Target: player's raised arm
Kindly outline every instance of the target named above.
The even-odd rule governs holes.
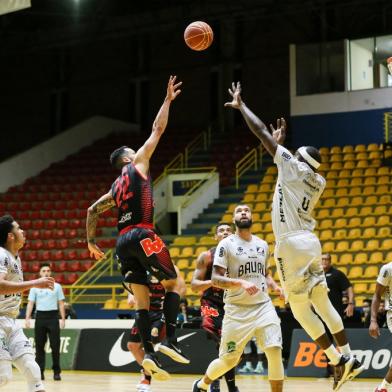
[[[97,246],[95,242],[96,236],[96,228],[98,220],[100,214],[116,206],[115,200],[113,199],[111,191],[100,197],[97,201],[88,208],[87,212],[86,227],[88,247],[89,248],[91,257],[94,257],[97,261],[104,256],[104,252]]]
[[[207,272],[206,258],[208,253],[207,250],[206,252],[202,252],[198,257],[197,261],[197,265],[192,277],[191,286],[192,290],[195,292],[205,291],[206,290],[212,286],[212,282],[210,279],[206,280],[205,279]]]
[[[142,147],[136,152],[134,163],[137,166],[141,166],[142,172],[146,173],[148,171],[149,161],[160,139],[166,128],[168,121],[170,107],[171,103],[181,92],[179,88],[182,84],[182,82],[176,83],[177,77],[175,76],[170,76],[164,101],[154,121],[151,134]]]
[[[272,136],[265,124],[246,106],[241,97],[241,86],[240,82],[234,83],[233,81],[232,87],[228,90],[233,99],[229,102],[225,103],[225,106],[240,110],[250,130],[259,138],[263,145],[270,154],[274,157],[278,145],[283,143],[285,136],[286,124],[283,118],[278,121],[277,129],[274,129],[271,124],[271,127],[273,134]]]

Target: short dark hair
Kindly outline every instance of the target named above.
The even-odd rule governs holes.
[[[228,227],[232,228],[232,224],[231,223],[221,222],[220,223],[216,225],[215,229],[215,233],[217,233],[219,228],[219,227],[224,226],[230,226]]]
[[[130,147],[123,145],[125,146],[122,146],[113,151],[110,156],[110,161],[111,165],[118,169],[121,169],[122,165],[120,163],[120,158],[125,154],[125,150],[129,148]]]
[[[41,264],[40,265],[40,272],[41,270],[41,269],[45,267],[49,267],[50,271],[51,269],[50,264],[48,263],[43,263]]]
[[[6,244],[8,236],[8,233],[12,232],[14,219],[11,215],[5,215],[0,217],[0,246],[2,246],[2,247]]]

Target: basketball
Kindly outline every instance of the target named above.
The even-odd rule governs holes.
[[[184,39],[188,47],[189,47],[193,50],[197,51],[201,51],[206,49],[212,44],[213,40],[213,32],[211,28],[207,23],[201,21],[197,21],[188,25],[184,32]]]

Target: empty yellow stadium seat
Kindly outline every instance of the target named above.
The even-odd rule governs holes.
[[[268,233],[263,239],[269,244],[274,243],[275,241],[275,237],[273,233]]]
[[[356,160],[356,154],[352,153],[347,153],[343,155],[343,161],[352,161]]]
[[[194,250],[193,247],[184,247],[182,250],[182,251],[180,256],[184,258],[187,257],[192,257],[193,255]]]
[[[366,267],[363,277],[367,279],[376,278],[378,275],[378,267],[376,266],[370,266]]]
[[[338,178],[339,176],[339,172],[335,170],[331,170],[327,172],[326,177],[328,180],[329,181],[331,179]]]
[[[323,200],[324,199],[327,199],[333,197],[335,193],[335,190],[333,189],[326,189],[322,195]],[[331,206],[336,204],[334,203]]]
[[[103,308],[106,309],[116,309],[118,305],[117,301],[112,299],[109,299],[105,301]]]
[[[267,203],[265,202],[258,202],[255,206],[254,210],[252,211],[257,212],[265,212],[267,209]]]
[[[389,227],[382,227],[378,229],[377,233],[377,237],[382,238],[390,237],[391,235],[391,228]]]
[[[351,187],[349,190],[349,196],[352,197],[358,196],[362,195],[362,189],[359,187]]]
[[[376,196],[367,196],[364,203],[366,205],[372,205],[372,206],[378,203],[378,200]]]
[[[345,169],[352,169],[356,168],[356,164],[357,165],[355,161],[345,161],[343,167]]]
[[[337,229],[338,228],[343,228],[347,227],[348,223],[346,218],[339,218],[335,220],[335,225],[333,226]]]
[[[382,240],[381,246],[380,248],[384,250],[388,250],[392,249],[392,239],[388,238],[390,239],[386,239]],[[392,260],[388,260],[391,261],[392,261]]]
[[[194,292],[190,286],[186,287],[186,296],[193,296],[198,294]]]
[[[333,221],[330,219],[325,219],[320,222],[319,223],[319,228],[322,229],[330,229],[333,225]]]
[[[332,212],[331,217],[336,218],[342,217],[344,214],[344,209],[342,208],[336,208],[332,210]]]
[[[333,237],[333,231],[331,230],[323,230],[322,232],[321,230],[320,239],[322,241],[331,240]]]
[[[122,299],[118,304],[117,309],[128,310],[126,309],[131,309],[131,307],[128,303],[128,300],[126,299]]]
[[[350,186],[359,186],[363,184],[363,181],[361,177],[353,177],[350,182]]]
[[[380,175],[389,175],[391,174],[391,170],[390,168],[386,166],[382,166],[377,169],[377,174]]]
[[[208,249],[208,247],[204,246],[199,246],[197,247],[196,247],[195,251],[195,255],[197,256],[201,254],[203,252],[207,251]]]
[[[363,238],[369,239],[370,238],[375,238],[376,236],[376,229],[372,227],[369,227],[364,229],[362,234]]]
[[[354,261],[353,259],[353,264],[363,264],[367,263],[368,259],[368,257],[367,253],[364,253],[363,252],[355,254]]]
[[[391,203],[391,195],[389,194],[384,194],[386,195],[381,195],[379,198],[379,203],[382,204],[387,204]]]
[[[171,246],[169,249],[169,250],[171,257],[178,257],[180,255],[181,249],[181,248],[175,246]]]
[[[319,151],[321,155],[325,155],[329,154],[329,148],[327,147],[321,147],[319,150]]]
[[[339,241],[336,245],[335,251],[340,253],[341,252],[345,252],[349,250],[350,249],[350,245],[348,241]]]
[[[331,148],[329,152],[331,154],[336,154],[341,153],[342,150],[340,146],[335,146],[331,147]]]
[[[329,159],[329,162],[340,162],[344,159],[342,159],[342,155],[340,154],[332,154]]]
[[[273,190],[274,184],[272,183],[262,183],[259,187],[259,192],[265,193],[263,192],[269,192]]]
[[[345,274],[346,276],[347,274],[347,269],[348,271],[347,267],[343,266],[338,266],[338,270],[339,270]]]
[[[274,175],[265,175],[263,179],[263,183],[273,183],[273,185],[276,181],[276,176]]]
[[[351,173],[351,177],[362,177],[364,173],[363,170],[364,169],[354,169]]]
[[[376,226],[389,226],[391,224],[390,220],[390,216],[386,215],[382,215],[377,218]]]
[[[361,160],[356,163],[356,167],[360,168],[364,168],[364,169],[368,167],[368,161],[366,160]]]
[[[203,245],[207,245],[205,246],[212,245],[216,245],[216,242],[212,237],[208,236],[203,236],[201,237],[200,238],[198,244]]]
[[[337,201],[336,205],[339,207],[347,207],[350,203],[350,199],[347,197],[340,197]]]
[[[177,267],[181,270],[186,269],[189,267],[189,263],[188,259],[178,259],[176,263]]]
[[[375,292],[376,287],[376,283],[371,283],[370,285],[369,283],[368,292],[369,293],[374,294]]]
[[[376,239],[371,239],[373,240],[369,240],[366,245],[366,249],[369,251],[374,251],[379,249],[380,245],[378,240]]]
[[[271,214],[270,212],[267,212],[263,213],[263,214],[260,220],[262,222],[270,222],[271,220]]]
[[[376,218],[373,216],[368,216],[363,219],[362,224],[363,227],[373,227],[376,223]]]
[[[330,166],[331,170],[340,170],[344,167],[343,166],[342,162],[332,162]]]
[[[323,253],[333,253],[335,249],[335,243],[332,241],[327,241],[323,243],[322,246]]]
[[[251,193],[247,194],[245,194],[243,199],[242,200],[243,203],[247,203],[252,202],[255,200],[255,194]]]
[[[363,198],[359,196],[356,196],[351,199],[350,205],[353,206],[359,206],[363,204],[364,202]]]
[[[257,203],[260,202],[268,201],[269,200],[269,196],[265,193],[260,192],[256,194],[256,198],[255,200]]]
[[[318,210],[316,215],[318,219],[323,219],[329,217],[331,215],[329,209],[320,209]]]
[[[383,254],[382,252],[372,252],[372,254],[370,256],[369,263],[374,264],[376,264],[383,263],[384,259]]]
[[[252,231],[256,233],[259,233],[263,231],[263,224],[259,222],[257,222],[252,225]]]
[[[361,237],[361,229],[359,228],[354,228],[350,229],[346,237],[349,239],[356,239]]]
[[[274,166],[269,166],[266,172],[268,174],[272,175],[277,174],[277,167],[273,165]]]
[[[377,174],[377,170],[374,168],[367,168],[366,170],[365,168],[364,175],[366,177],[372,177],[376,175]]]
[[[380,195],[382,195],[390,193],[390,185],[377,185],[375,189],[375,194]]]
[[[353,257],[351,253],[343,253],[338,259],[337,263],[335,264],[340,265],[347,265],[352,263],[353,259]]]
[[[196,237],[189,237],[184,236],[180,237],[176,237],[174,241],[174,244],[177,245],[181,245],[185,246],[190,245],[194,245],[196,242]]]
[[[356,228],[360,226],[361,224],[361,219],[358,217],[353,217],[349,219],[347,226],[351,228]]]
[[[264,225],[264,232],[267,233],[272,232],[272,224],[273,223],[269,222],[265,224]]]
[[[382,153],[379,151],[373,151],[368,154],[368,159],[372,160],[377,159],[381,159],[382,157]]]
[[[355,266],[350,268],[348,276],[349,279],[356,279],[361,278],[363,274],[363,270],[362,267],[358,266]]]
[[[355,294],[362,294],[367,292],[367,284],[365,283],[355,283],[353,286],[353,290]]]
[[[373,211],[374,215],[384,215],[388,214],[388,210],[387,206],[383,205],[379,205],[381,206],[376,206]]]
[[[343,147],[342,152],[345,153],[350,153],[354,152],[354,147],[351,145],[347,145]]]
[[[360,145],[357,145],[354,147],[354,151],[358,153],[361,152],[365,152],[366,150],[366,146],[363,144],[358,144]]]
[[[357,156],[357,160],[366,160],[368,159],[368,155],[367,152],[363,152],[356,154]]]
[[[355,252],[359,251],[363,251],[364,249],[364,244],[362,240],[354,240],[351,245],[351,251]]]
[[[372,143],[367,146],[367,151],[379,151],[380,149],[379,145],[375,143]]]
[[[258,191],[258,185],[256,184],[249,184],[247,188],[246,193],[257,193]]]
[[[360,209],[359,214],[361,216],[366,216],[371,215],[373,211],[372,212],[373,208],[370,206],[365,206]]]

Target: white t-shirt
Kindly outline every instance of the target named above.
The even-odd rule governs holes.
[[[245,241],[236,234],[232,234],[218,243],[214,258],[214,266],[218,266],[226,269],[226,274],[229,278],[242,279],[254,283],[260,290],[254,295],[250,295],[241,287],[225,290],[224,301],[227,304],[240,305],[253,305],[263,303],[270,300],[265,276],[267,267],[266,263],[268,259],[268,246],[265,241],[253,235],[251,241]]]
[[[23,275],[20,258],[18,257],[15,258],[9,251],[4,248],[0,247],[0,273],[6,273],[5,280],[15,282],[23,282]],[[21,300],[21,293],[14,294],[0,295],[0,316],[4,316],[14,318],[18,317]]]
[[[278,177],[273,198],[272,211],[272,225],[276,240],[287,233],[305,230],[310,231],[314,230],[316,222],[312,216],[312,212],[326,186],[326,180],[319,174],[314,172],[307,163],[301,162],[290,153],[287,149],[280,145],[278,145],[274,159],[278,169]]]
[[[392,262],[388,262],[390,263],[383,265],[381,269],[380,270],[379,275],[377,279],[377,283],[381,285],[386,287],[384,298],[385,298],[385,309],[388,311],[392,311]]]

